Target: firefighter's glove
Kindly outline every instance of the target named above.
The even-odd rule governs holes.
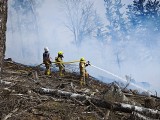
[[[65,70],[65,69],[63,69],[62,71],[64,74]]]
[[[87,64],[91,66],[90,61],[87,61]]]

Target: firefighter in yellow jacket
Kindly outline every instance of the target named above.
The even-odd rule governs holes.
[[[90,66],[89,60],[87,64],[85,60],[83,57],[82,57],[80,60],[79,66],[80,72],[80,84],[81,86],[86,85],[86,77],[87,79],[89,75],[88,74],[86,70],[86,68],[89,64]]]
[[[51,74],[51,70],[50,69],[51,63],[49,51],[48,47],[46,47],[44,48],[43,59],[43,63],[44,63],[46,68],[45,73],[45,75],[50,75]]]
[[[63,76],[63,72],[65,72],[65,67],[63,63],[63,56],[64,58],[63,53],[64,52],[60,51],[59,50],[58,55],[55,59],[55,62],[59,62],[55,64],[59,67],[59,75],[62,76]]]

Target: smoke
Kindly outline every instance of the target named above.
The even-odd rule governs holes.
[[[74,43],[73,37],[70,31],[65,26],[66,19],[65,15],[64,10],[59,0],[50,0],[42,1],[41,6],[34,6],[34,12],[24,13],[22,9],[20,9],[17,11],[13,8],[13,4],[14,4],[16,0],[10,0],[8,4],[9,12],[8,11],[7,34],[7,45],[6,58],[11,57],[15,61],[26,64],[40,64],[42,61],[42,55],[44,47],[48,46],[52,59],[57,56],[57,52],[61,50],[64,52],[64,61],[69,61],[78,60],[82,57],[89,61],[100,68],[105,69],[123,78],[127,75],[131,75],[135,80],[139,82],[143,81],[151,84],[150,90],[156,90],[160,92],[159,86],[160,84],[160,64],[159,60],[160,56],[158,52],[159,51],[159,47],[154,46],[150,48],[145,46],[144,44],[133,40],[138,39],[136,34],[131,36],[130,40],[125,47],[120,50],[113,45],[114,44],[104,44],[95,38],[86,38],[78,48]],[[108,78],[117,79],[112,76],[92,68],[88,67],[87,69],[90,75],[95,77],[104,76]],[[99,10],[99,8],[103,9],[103,1],[99,1],[97,0],[95,6],[97,10],[103,19],[105,15],[104,10]],[[119,56],[119,63],[118,63],[116,54],[115,49],[120,51]],[[150,37],[155,37],[151,35]]]

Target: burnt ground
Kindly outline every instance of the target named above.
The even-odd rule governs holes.
[[[1,78],[0,85],[0,119],[3,120],[104,120],[106,115],[107,109],[99,107],[91,103],[87,104],[87,105],[82,101],[64,98],[60,96],[54,95],[42,95],[34,91],[35,89],[45,87],[45,88],[56,89],[76,93],[81,94],[85,94],[89,96],[92,96],[99,99],[105,100],[109,100],[112,102],[124,102],[117,98],[115,99],[116,94],[110,96],[106,98],[107,91],[109,91],[111,84],[107,84],[99,81],[90,76],[88,80],[88,85],[83,87],[79,86],[79,75],[74,72],[75,71],[65,73],[64,77],[59,77],[57,72],[52,72],[51,76],[44,75],[44,71],[39,67],[33,67],[24,65],[11,61],[5,61],[4,66],[4,70]],[[126,103],[133,104],[139,106],[157,109],[160,110],[160,103],[158,98],[153,98],[136,94],[130,91],[124,94],[128,100]],[[112,111],[111,109],[108,120],[127,120],[131,119],[132,114],[119,111]]]

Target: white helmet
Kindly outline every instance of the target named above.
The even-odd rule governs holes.
[[[48,47],[45,47],[44,50],[45,52],[49,51]]]

